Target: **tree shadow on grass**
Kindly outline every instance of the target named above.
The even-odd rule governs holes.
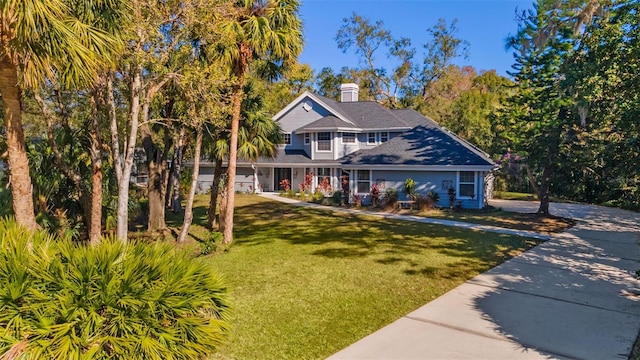
[[[466,272],[484,269],[502,262],[539,243],[534,240],[502,234],[488,233],[438,225],[381,218],[372,216],[347,213],[338,213],[327,210],[299,207],[272,201],[263,201],[237,208],[236,233],[236,245],[257,246],[276,241],[285,241],[293,245],[308,246],[310,255],[332,258],[370,258],[383,265],[395,266],[402,264],[407,275],[432,274],[435,270],[429,267],[420,267],[421,261],[416,261],[415,257],[425,253],[434,252],[441,258],[459,258],[454,265],[435,266],[444,276],[454,278]]]

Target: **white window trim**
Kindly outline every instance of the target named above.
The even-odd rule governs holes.
[[[305,145],[309,145],[311,142],[311,140],[310,133],[305,133],[304,136],[304,143]]]
[[[333,144],[332,133],[330,132],[322,132],[325,133],[329,133],[329,140],[319,140],[319,136],[320,132],[318,134],[317,132],[315,137],[316,141],[316,152],[321,152],[328,153],[333,151]],[[330,145],[330,149],[328,150],[320,150],[319,147],[320,141],[327,141]]]
[[[367,144],[370,145],[374,145],[378,143],[378,134],[375,132],[367,132]],[[370,142],[369,139],[370,141],[369,135],[373,133],[374,135],[374,142]]]
[[[356,170],[355,173],[355,194],[361,195],[362,194],[370,194],[370,192],[372,181],[372,171],[370,170]],[[360,182],[361,182],[359,178],[359,173],[362,171],[368,171],[369,173],[368,183],[369,183],[368,189],[370,189],[366,192],[359,192],[358,190],[359,186],[358,186]]]
[[[456,191],[456,198],[459,199],[478,199],[478,186],[477,182],[478,172],[476,171],[457,171],[456,173],[457,179],[456,184],[457,182]],[[460,184],[461,186],[460,177],[460,173],[463,172],[473,172],[474,174],[473,184],[474,188],[474,194],[475,196],[473,198],[469,196],[462,196],[460,192]],[[466,182],[463,184],[471,184],[470,182]]]
[[[279,144],[282,146],[291,145],[292,141],[292,133],[283,133],[283,140],[282,144]],[[288,135],[288,137],[289,141],[287,143],[286,139],[286,135]]]
[[[382,134],[385,133],[386,135],[386,141],[383,142],[385,142],[389,141],[389,132],[387,131],[383,131],[385,132],[380,132],[378,133],[378,137],[379,143],[383,143],[382,138]]]
[[[355,133],[349,132],[342,132],[341,135],[341,144],[353,144],[353,145],[357,144],[357,137]],[[353,142],[345,142],[344,139],[344,134],[352,134],[353,136]]]

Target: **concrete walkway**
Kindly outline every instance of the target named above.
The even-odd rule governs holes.
[[[639,214],[620,210],[600,207],[568,204],[552,204],[551,213],[579,220],[577,226],[475,278],[330,357],[330,359],[546,359],[553,358],[576,359],[627,359],[640,328],[640,284],[632,275],[640,266],[640,248],[638,241],[640,237]],[[508,210],[536,212],[538,203],[496,201],[492,205]]]
[[[567,232],[553,236],[550,240],[470,280],[442,296],[330,357],[330,359],[547,359],[551,358],[574,359],[627,359],[640,328],[640,283],[632,276],[640,267],[640,214],[621,210],[587,205],[563,204],[551,204],[550,210],[554,214],[579,220],[577,225]],[[496,201],[491,205],[512,211],[533,212],[537,210],[538,202]]]

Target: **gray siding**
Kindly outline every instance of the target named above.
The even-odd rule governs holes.
[[[294,107],[287,113],[282,116],[278,121],[284,133],[285,132],[293,132],[304,125],[308,124],[330,114],[329,112],[309,98],[307,98]],[[307,100],[312,104],[312,108],[308,111],[304,110],[303,105]]]
[[[311,152],[312,150],[311,158],[314,160],[333,160],[335,159],[334,155],[336,150],[335,132],[332,132],[331,135],[332,143],[332,147],[331,151],[317,151],[317,133],[312,133],[311,144]]]
[[[346,155],[356,151],[360,149],[360,144],[359,135],[361,134],[356,134],[355,143],[343,143],[342,138],[342,133],[337,133],[335,144],[336,144],[336,159],[340,158]]]
[[[407,178],[413,179],[416,183],[416,191],[420,194],[426,194],[430,191],[434,191],[440,195],[440,200],[437,206],[449,206],[447,189],[442,189],[443,181],[450,181],[455,188],[456,172],[437,172],[415,171],[372,171],[372,181],[379,183],[385,188],[394,188],[398,190],[400,200],[406,200],[406,195],[403,191],[404,183]]]

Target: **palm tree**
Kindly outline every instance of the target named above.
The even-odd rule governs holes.
[[[238,150],[238,136],[241,113],[241,106],[246,75],[251,61],[257,58],[266,59],[281,65],[297,57],[303,46],[302,29],[302,24],[297,14],[299,5],[299,0],[238,0],[228,20],[223,26],[225,38],[231,39],[227,45],[219,49],[223,60],[228,66],[234,78],[235,82],[232,88],[232,115],[230,137],[228,171],[226,188],[227,196],[226,213],[224,217],[224,243],[230,243],[233,238],[234,188]]]
[[[238,140],[238,157],[249,160],[254,161],[261,157],[273,158],[277,153],[277,149],[281,139],[281,131],[280,126],[261,111],[264,105],[261,96],[254,95],[255,89],[250,81],[245,87],[243,91],[247,95],[242,102],[242,120],[239,127]],[[219,185],[222,178],[222,162],[229,152],[229,132],[224,131],[210,131],[216,135],[212,142],[209,150],[215,162],[214,178],[212,183],[208,217],[208,227],[213,230],[215,226],[215,216],[217,209],[217,200],[219,193]],[[224,217],[223,211],[221,211],[221,222]],[[226,194],[222,197],[226,200]]]
[[[93,1],[85,0],[86,4],[79,4],[75,0],[73,6],[64,0],[45,0],[39,1],[8,0],[0,2],[0,94],[2,98],[11,181],[12,201],[13,210],[17,222],[29,229],[35,229],[37,225],[35,219],[30,176],[22,125],[21,102],[21,93],[24,86],[34,89],[46,79],[56,76],[61,84],[68,86],[91,83],[104,60],[111,58],[111,52],[118,47],[118,40],[107,32],[103,26],[118,24],[118,16],[100,17],[90,16],[89,11],[93,14],[121,14],[120,10],[124,6],[118,1]]]

